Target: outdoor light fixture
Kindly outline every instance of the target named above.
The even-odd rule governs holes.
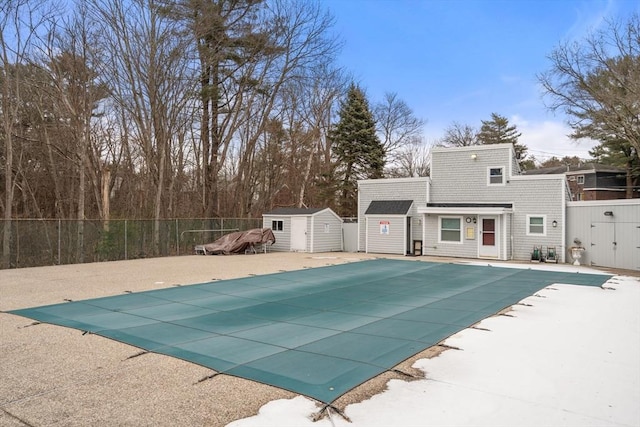
[[[610,217],[614,216],[612,211],[605,211],[604,214],[606,216],[612,216]]]
[[[471,153],[471,158],[472,160],[476,160],[477,158],[477,154],[473,153],[472,155]]]
[[[553,220],[552,223],[552,227],[556,228],[558,224],[559,223],[555,220]]]

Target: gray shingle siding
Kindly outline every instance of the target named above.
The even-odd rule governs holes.
[[[310,209],[280,208],[263,215],[263,228],[272,228],[272,221],[283,221],[283,230],[279,231],[273,230],[276,241],[271,248],[274,251],[283,251],[287,252],[291,251],[291,236],[292,218],[305,218],[307,230],[305,248],[305,252],[323,252],[340,251],[343,249],[342,242],[342,220],[329,209]],[[325,224],[328,224],[328,229],[325,228]]]
[[[406,221],[404,216],[382,216],[368,215],[366,218],[366,225],[368,232],[368,240],[366,243],[366,252],[373,253],[381,253],[406,255],[405,240],[405,225]],[[386,235],[380,232],[380,221],[388,221],[390,233]]]
[[[283,230],[281,231],[273,230],[274,236],[276,238],[276,242],[269,248],[273,251],[290,251],[291,245],[291,217],[284,215],[273,215],[265,214],[263,217],[263,228],[272,228],[272,221],[283,221]]]
[[[431,203],[513,203],[513,213],[502,215],[500,243],[504,245],[506,235],[506,246],[501,254],[501,258],[529,259],[533,246],[555,246],[559,252],[563,249],[563,216],[564,202],[567,197],[564,175],[526,176],[511,174],[519,169],[510,144],[493,146],[469,147],[462,149],[434,150],[432,157]],[[463,244],[438,244],[438,215],[432,215],[433,219],[427,222],[429,233],[425,244],[427,253],[433,251],[440,255],[453,256],[476,257],[478,248],[478,226],[475,226],[476,240],[463,240]],[[543,215],[546,219],[546,236],[527,236],[527,215]],[[488,170],[495,167],[504,167],[503,185],[488,185]],[[555,219],[558,224],[554,229],[551,224]]]
[[[342,220],[334,215],[331,211],[327,210],[311,216],[312,226],[313,232],[306,241],[310,246],[309,252],[325,252],[340,251],[343,249],[342,244]],[[324,228],[326,223],[328,226],[328,230]]]
[[[410,200],[414,202],[408,215],[411,219],[411,240],[421,240],[423,227],[425,231],[423,246],[425,254],[460,257],[478,257],[481,240],[480,225],[483,211],[489,216],[497,218],[497,237],[500,250],[498,258],[528,260],[534,246],[555,246],[559,254],[564,253],[564,208],[568,195],[565,175],[521,176],[513,148],[509,143],[499,145],[433,149],[431,157],[431,178],[378,180],[364,181],[359,182],[359,216],[361,223],[366,216],[368,223],[359,225],[359,250],[372,252],[399,253],[401,233],[380,237],[379,222],[384,215],[364,215],[372,201]],[[453,216],[461,218],[462,243],[439,242],[439,220],[440,216]],[[545,235],[528,235],[528,215],[543,216],[545,221]],[[447,215],[438,213],[418,214],[417,209],[426,207],[428,196],[431,209],[440,207],[452,213]],[[502,181],[498,184],[490,184],[489,173],[490,168],[502,168]],[[465,232],[469,226],[473,235],[467,238]],[[391,246],[385,249],[382,243],[385,239]],[[552,227],[553,220],[557,222],[557,227]],[[391,222],[395,229],[400,225]],[[365,239],[369,230],[369,242]]]
[[[431,202],[493,202],[502,195],[505,187],[510,179],[511,155],[512,149],[510,145],[500,145],[492,146],[465,147],[465,150],[455,149],[434,149],[432,155]],[[488,170],[495,167],[504,167],[504,185],[488,185]],[[486,147],[494,148],[489,151]],[[476,154],[475,160],[471,157]]]
[[[414,201],[406,215],[412,218],[411,223],[412,228],[411,233],[411,240],[422,240],[422,234],[421,215],[417,213],[417,206],[425,206],[427,199],[427,189],[429,180],[428,176],[418,178],[406,178],[374,180],[364,180],[358,182],[358,211],[359,225],[358,250],[363,252],[366,251],[366,234],[365,213],[372,201],[377,200],[396,201],[411,200]],[[378,222],[376,222],[376,231],[379,235],[379,220],[383,218],[378,218]],[[379,248],[375,244],[374,248]],[[375,253],[372,249],[370,252]],[[392,232],[396,227],[392,228]]]

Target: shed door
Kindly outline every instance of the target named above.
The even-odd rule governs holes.
[[[619,267],[616,263],[616,253],[617,249],[616,234],[616,228],[614,223],[594,222],[591,226],[591,248],[587,248],[587,250],[591,250],[590,259],[592,264],[598,266]]]
[[[291,217],[291,251],[301,251],[303,252],[307,250],[307,217]]]

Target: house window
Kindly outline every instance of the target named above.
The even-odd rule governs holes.
[[[502,167],[490,167],[488,170],[488,184],[491,185],[500,185],[504,184],[504,168]]]
[[[460,217],[440,217],[440,233],[439,231],[440,242],[462,243],[462,234],[461,230],[462,218]]]
[[[273,220],[272,223],[271,229],[274,231],[283,231],[283,221],[281,220]]]
[[[527,215],[527,235],[540,236],[546,236],[546,217],[543,215]]]
[[[577,184],[584,185],[584,175],[580,175],[576,177],[576,180]]]

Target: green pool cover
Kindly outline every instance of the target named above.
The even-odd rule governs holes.
[[[11,311],[11,313],[39,321],[78,329],[123,342],[151,352],[177,357],[212,369],[218,372],[262,382],[308,396],[328,404],[353,388],[440,341],[554,283],[600,286],[612,276],[468,265],[379,259],[326,267],[191,285]]]

